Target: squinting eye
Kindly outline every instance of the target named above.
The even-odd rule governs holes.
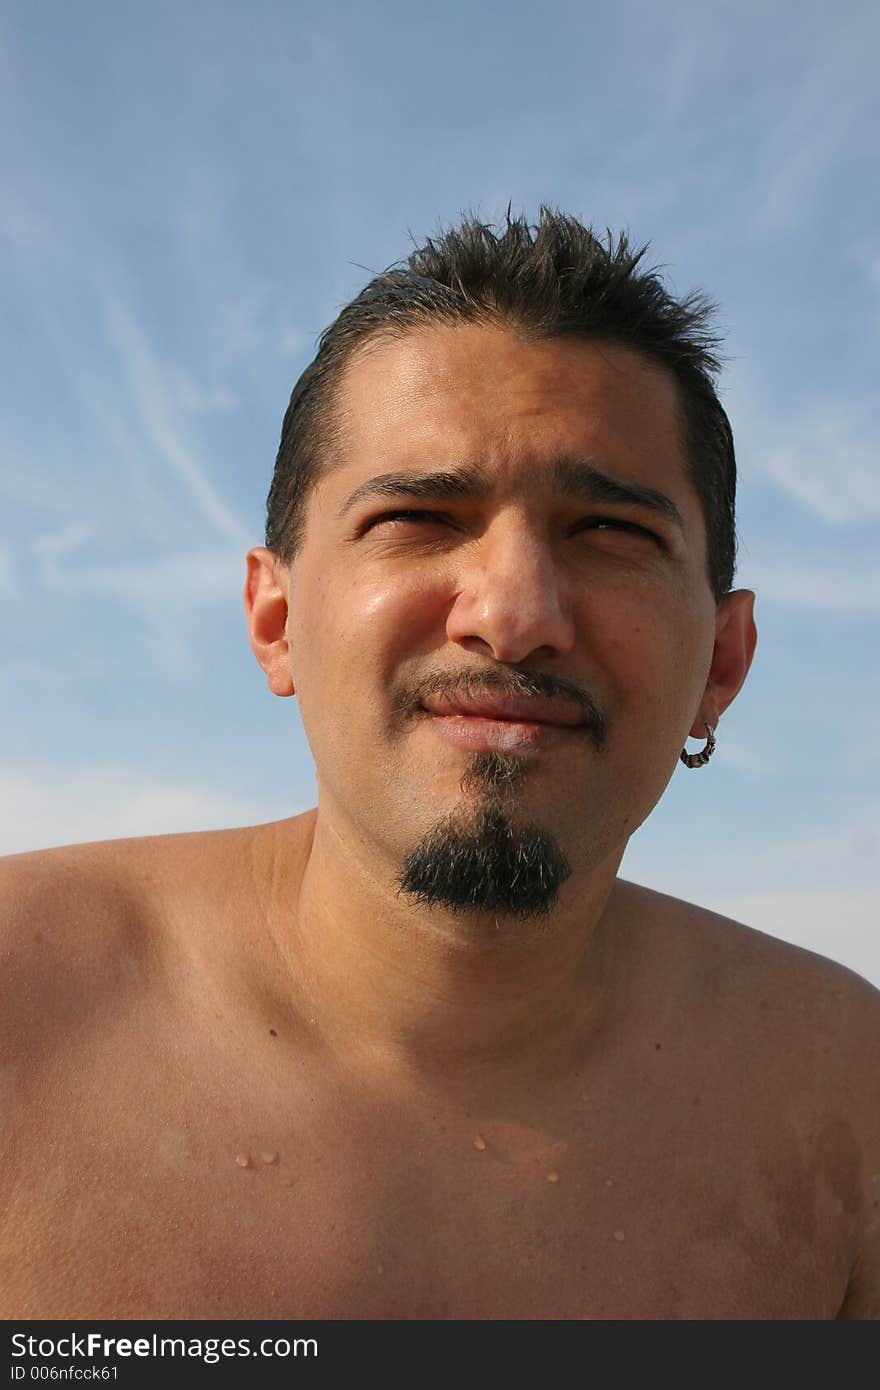
[[[646,537],[662,548],[665,548],[665,542],[658,534],[638,524],[619,518],[599,516],[586,519],[582,525],[583,530],[593,530],[604,529],[617,530]]]
[[[583,531],[605,530],[616,531],[648,539],[661,549],[666,550],[666,543],[661,536],[647,528],[633,522],[620,518],[604,516],[594,516],[583,520],[576,529]],[[362,528],[361,534],[365,534],[382,524],[399,522],[403,523],[452,525],[449,517],[441,513],[423,509],[396,509],[382,514],[369,520]]]
[[[443,519],[439,514],[430,511],[401,509],[396,511],[385,513],[370,520],[365,527],[365,531],[385,522],[398,520],[413,521],[438,521]]]

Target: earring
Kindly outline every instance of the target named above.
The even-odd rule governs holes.
[[[713,726],[706,723],[707,738],[704,748],[694,754],[688,753],[686,749],[682,750],[680,757],[685,766],[692,769],[701,767],[707,764],[715,749],[716,743]]]

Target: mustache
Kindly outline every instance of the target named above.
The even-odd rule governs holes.
[[[566,699],[577,704],[581,711],[584,730],[590,734],[598,750],[604,748],[607,732],[607,719],[598,703],[590,693],[567,679],[548,674],[516,671],[484,671],[463,670],[456,672],[436,672],[424,677],[402,694],[396,704],[397,714],[407,717],[418,714],[425,699],[438,694],[452,699],[463,696],[476,697],[491,694],[549,699]]]

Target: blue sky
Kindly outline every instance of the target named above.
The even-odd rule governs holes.
[[[534,217],[542,200],[646,242],[678,291],[703,286],[720,302],[728,361],[722,387],[740,455],[740,582],[758,590],[759,648],[749,685],[721,724],[717,757],[699,774],[682,770],[627,852],[623,873],[844,961],[879,984],[878,616],[880,262],[876,5],[791,3],[480,4],[304,4],[8,3],[0,16],[0,304],[5,363],[0,379],[0,721],[0,854],[78,840],[265,821],[314,804],[314,772],[294,703],[271,698],[247,646],[240,595],[246,548],[261,541],[265,498],[287,398],[322,329],[366,279],[466,208],[495,221],[508,203]]]

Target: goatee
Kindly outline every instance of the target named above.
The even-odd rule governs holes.
[[[525,922],[548,916],[571,869],[558,842],[534,823],[516,825],[506,804],[508,793],[520,785],[525,774],[522,759],[492,752],[477,754],[462,776],[462,792],[480,791],[484,802],[475,809],[458,808],[434,826],[406,857],[398,882],[398,891],[423,905],[444,907],[458,913],[485,911],[514,917]]]

